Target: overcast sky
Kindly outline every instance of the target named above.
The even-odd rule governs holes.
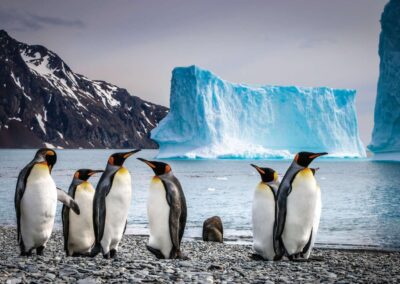
[[[370,142],[379,66],[379,58],[377,53],[380,28],[379,19],[387,0],[343,0],[249,1],[223,0],[198,1],[184,0],[100,1],[96,0],[74,1],[60,1],[48,0],[38,1],[2,0],[0,4],[0,26],[17,40],[31,44],[41,44],[55,52],[76,72],[87,76],[92,79],[101,79],[125,88],[131,93],[149,101],[168,106],[171,72],[174,67],[194,64],[210,70],[224,79],[237,83],[312,86],[325,86],[339,88],[353,88],[357,90],[357,106],[361,138],[366,145]]]

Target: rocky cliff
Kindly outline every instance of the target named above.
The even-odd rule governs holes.
[[[74,73],[64,61],[55,53],[40,45],[29,45],[19,42],[8,35],[6,31],[0,30],[0,147],[16,147],[27,148],[44,146],[70,148],[82,147],[87,148],[154,148],[158,145],[149,138],[150,132],[167,113],[168,109],[162,106],[150,103],[130,94],[124,89],[101,80],[91,80],[82,75]]]

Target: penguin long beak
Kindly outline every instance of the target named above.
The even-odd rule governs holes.
[[[321,156],[329,154],[326,152],[322,152],[320,153],[316,153],[308,157],[311,159],[314,159]]]
[[[135,149],[135,150],[128,152],[124,154],[123,158],[126,159],[132,155],[142,150],[140,149]]]
[[[256,169],[260,174],[265,174],[265,171],[263,170],[259,167],[253,164],[249,164]]]
[[[87,175],[91,176],[95,174],[96,173],[100,173],[105,171],[103,170],[93,170]]]
[[[136,158],[139,160],[145,163],[150,167],[153,169],[154,169],[157,167],[149,161],[142,158]]]

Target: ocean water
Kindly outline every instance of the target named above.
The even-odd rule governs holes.
[[[320,168],[316,175],[317,180],[321,188],[323,204],[320,227],[317,238],[317,244],[323,246],[376,246],[382,248],[400,248],[400,163],[392,162],[378,162],[364,159],[356,160],[327,160],[321,159],[313,162],[311,166]],[[223,220],[225,235],[228,239],[251,241],[251,209],[253,192],[260,179],[258,173],[248,164],[253,163],[274,168],[281,178],[292,161],[276,160],[166,160],[171,166],[173,171],[182,184],[187,199],[188,211],[187,227],[185,237],[200,237],[202,224],[205,219],[218,214]],[[147,225],[146,204],[148,189],[153,173],[149,167],[134,158],[139,156],[150,160],[157,154],[157,150],[143,150],[127,160],[125,165],[132,174],[133,193],[129,216],[127,233],[147,234]],[[35,150],[0,150],[0,225],[15,225],[15,216],[13,199],[18,172],[33,158]],[[58,160],[53,170],[53,177],[58,187],[68,190],[75,169],[82,168],[103,169],[109,156],[115,150],[57,150]],[[61,203],[57,209],[56,227],[60,228],[61,220],[60,215]],[[96,186],[99,176],[91,178],[91,182]]]

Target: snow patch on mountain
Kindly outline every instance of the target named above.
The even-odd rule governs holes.
[[[48,134],[46,132],[45,126],[45,122],[44,124],[43,118],[41,114],[36,114],[35,116],[39,125],[41,129],[44,133],[44,134]]]
[[[25,92],[24,85],[23,87],[20,81],[18,77],[17,79],[16,77],[12,71],[11,72],[11,77],[16,85],[21,89],[22,93],[25,97],[31,101],[32,101],[31,97],[26,94]],[[5,87],[7,86],[5,85],[4,85]]]

